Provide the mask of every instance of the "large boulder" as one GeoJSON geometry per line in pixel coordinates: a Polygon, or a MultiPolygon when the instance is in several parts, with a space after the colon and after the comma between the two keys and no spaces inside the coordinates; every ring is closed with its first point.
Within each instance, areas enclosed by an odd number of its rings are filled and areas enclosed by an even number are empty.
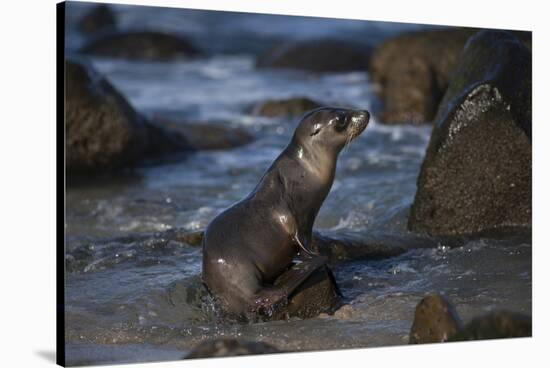
{"type": "Polygon", "coordinates": [[[402,34],[386,41],[379,45],[374,51],[370,61],[369,72],[371,79],[375,86],[384,106],[379,118],[382,122],[391,124],[402,123],[422,124],[431,122],[437,110],[438,105],[445,92],[451,75],[467,40],[477,30],[465,29],[443,29],[419,31],[402,34]]]}
{"type": "Polygon", "coordinates": [[[70,58],[65,61],[65,94],[66,98],[65,119],[66,149],[66,169],[68,174],[105,172],[132,164],[147,155],[187,149],[186,143],[172,136],[161,128],[150,125],[107,80],[97,73],[90,64],[80,58],[70,58]]]}
{"type": "Polygon", "coordinates": [[[408,225],[410,230],[439,236],[469,235],[487,233],[529,232],[531,227],[532,206],[531,89],[531,51],[512,34],[502,31],[481,31],[470,39],[462,55],[458,66],[437,113],[431,138],[417,182],[417,192],[411,209],[408,225]]]}
{"type": "Polygon", "coordinates": [[[78,28],[82,33],[90,34],[108,29],[112,29],[116,27],[116,19],[115,15],[109,6],[105,4],[96,5],[78,21],[78,28]]]}
{"type": "Polygon", "coordinates": [[[105,57],[120,58],[135,60],[158,61],[168,61],[176,59],[184,59],[195,56],[199,53],[195,46],[188,40],[180,36],[154,31],[116,31],[112,32],[104,32],[96,36],[80,49],[81,53],[105,57]]]}
{"type": "Polygon", "coordinates": [[[246,355],[255,354],[269,354],[281,352],[280,350],[269,344],[257,341],[249,341],[227,338],[221,338],[219,339],[205,341],[193,348],[184,358],[187,359],[192,359],[218,357],[225,357],[246,355]]]}
{"type": "Polygon", "coordinates": [[[284,43],[277,45],[261,55],[258,59],[256,65],[259,68],[270,68],[297,69],[318,72],[331,72],[358,71],[363,71],[367,69],[371,51],[370,47],[362,44],[338,40],[322,39],[320,40],[309,40],[284,43]]]}
{"type": "Polygon", "coordinates": [[[320,107],[323,105],[306,97],[293,97],[295,98],[273,100],[269,100],[256,104],[251,112],[255,115],[270,117],[295,117],[303,115],[306,112],[320,107]]]}

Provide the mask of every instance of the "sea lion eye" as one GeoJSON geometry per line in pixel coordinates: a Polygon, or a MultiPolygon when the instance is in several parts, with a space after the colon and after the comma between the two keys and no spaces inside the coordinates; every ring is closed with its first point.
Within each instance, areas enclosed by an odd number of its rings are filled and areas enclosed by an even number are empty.
{"type": "Polygon", "coordinates": [[[335,130],[339,132],[345,129],[346,125],[346,121],[345,117],[341,116],[338,116],[338,117],[334,119],[335,126],[335,130]]]}
{"type": "Polygon", "coordinates": [[[322,127],[321,124],[317,123],[315,125],[314,123],[312,134],[311,132],[310,136],[313,136],[317,134],[321,131],[322,127]]]}

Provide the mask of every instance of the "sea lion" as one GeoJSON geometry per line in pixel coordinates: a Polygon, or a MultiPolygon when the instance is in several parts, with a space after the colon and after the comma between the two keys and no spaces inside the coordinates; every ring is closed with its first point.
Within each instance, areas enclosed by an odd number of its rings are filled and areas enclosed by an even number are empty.
{"type": "Polygon", "coordinates": [[[209,291],[219,303],[226,315],[234,316],[238,319],[250,320],[259,315],[271,315],[276,308],[285,304],[291,293],[317,269],[326,263],[326,257],[316,256],[311,249],[312,229],[317,214],[333,183],[338,153],[367,127],[370,115],[367,111],[323,107],[311,111],[302,117],[289,144],[267,170],[256,187],[249,195],[214,218],[206,228],[202,243],[203,251],[202,278],[209,291]],[[273,282],[289,267],[298,253],[305,257],[294,270],[295,275],[282,285],[273,286],[273,282]]]}

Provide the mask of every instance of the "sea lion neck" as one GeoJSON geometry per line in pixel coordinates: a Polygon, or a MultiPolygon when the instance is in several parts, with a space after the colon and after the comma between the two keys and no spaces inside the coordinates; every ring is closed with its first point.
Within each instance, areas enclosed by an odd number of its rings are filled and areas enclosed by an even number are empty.
{"type": "Polygon", "coordinates": [[[291,213],[295,219],[299,233],[312,227],[316,216],[333,183],[335,170],[335,163],[327,162],[327,157],[319,157],[301,145],[291,142],[276,160],[266,175],[266,182],[277,182],[278,186],[280,205],[291,213]]]}
{"type": "Polygon", "coordinates": [[[332,185],[332,181],[334,177],[336,166],[337,155],[332,152],[327,152],[326,149],[316,149],[308,142],[302,142],[294,136],[290,143],[281,154],[281,156],[285,156],[294,161],[310,174],[315,176],[320,180],[325,181],[329,181],[329,185],[332,185]]]}

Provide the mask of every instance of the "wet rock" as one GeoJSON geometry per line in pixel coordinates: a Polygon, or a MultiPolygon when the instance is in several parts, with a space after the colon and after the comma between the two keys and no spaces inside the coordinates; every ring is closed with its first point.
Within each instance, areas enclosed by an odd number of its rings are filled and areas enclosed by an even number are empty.
{"type": "Polygon", "coordinates": [[[83,33],[89,34],[108,29],[116,28],[116,19],[115,15],[109,6],[104,4],[98,4],[86,14],[81,18],[78,24],[78,29],[83,33]]]}
{"type": "MultiPolygon", "coordinates": [[[[287,305],[279,308],[270,315],[251,315],[246,317],[250,321],[259,321],[280,320],[295,317],[305,319],[315,317],[322,313],[333,313],[340,305],[340,292],[331,271],[328,267],[322,267],[316,271],[308,278],[290,295],[287,305]]],[[[168,293],[170,304],[179,308],[194,308],[194,310],[202,310],[202,317],[223,322],[228,321],[242,321],[243,318],[226,314],[223,310],[223,306],[214,300],[203,283],[200,274],[173,283],[168,289],[168,293]]],[[[283,283],[294,276],[294,271],[291,267],[274,282],[275,287],[283,283]]]]}
{"type": "Polygon", "coordinates": [[[169,285],[168,290],[168,296],[170,303],[176,306],[189,305],[200,308],[204,298],[208,295],[208,291],[202,282],[200,275],[196,275],[175,282],[169,285]]]}
{"type": "Polygon", "coordinates": [[[456,71],[438,111],[430,142],[417,182],[417,192],[411,209],[408,225],[410,230],[438,236],[467,235],[484,233],[493,234],[512,232],[529,232],[531,227],[532,204],[531,93],[531,53],[519,40],[509,33],[502,31],[481,31],[470,39],[460,60],[456,71]]]}
{"type": "MultiPolygon", "coordinates": [[[[220,323],[230,323],[239,322],[254,323],[281,320],[287,320],[291,318],[307,319],[317,317],[323,313],[331,314],[341,305],[341,294],[336,283],[331,271],[328,267],[324,266],[316,270],[292,292],[286,301],[268,309],[263,308],[255,311],[250,310],[244,315],[236,315],[227,311],[223,303],[212,295],[215,310],[214,314],[220,323]]],[[[301,272],[299,265],[294,265],[287,270],[277,278],[273,284],[274,287],[286,285],[301,272]]]]}
{"type": "Polygon", "coordinates": [[[214,340],[203,342],[191,350],[191,352],[184,357],[187,359],[207,358],[216,357],[223,357],[256,354],[269,354],[281,352],[280,350],[269,344],[262,342],[255,342],[233,339],[218,339],[214,340]]]}
{"type": "Polygon", "coordinates": [[[350,304],[346,304],[338,309],[334,314],[334,318],[341,320],[349,320],[358,317],[360,314],[360,312],[354,308],[350,304]]]}
{"type": "MultiPolygon", "coordinates": [[[[323,267],[313,273],[303,284],[298,287],[290,297],[287,306],[283,310],[277,311],[269,320],[275,320],[296,317],[303,319],[312,318],[317,316],[322,313],[332,313],[340,304],[340,293],[329,267],[323,267]]],[[[276,286],[287,277],[291,277],[292,269],[282,274],[275,282],[276,286]]]]}
{"type": "Polygon", "coordinates": [[[234,148],[245,145],[253,141],[255,137],[242,128],[236,127],[232,127],[229,122],[218,121],[202,122],[189,122],[179,121],[161,116],[157,116],[152,119],[154,125],[179,136],[183,140],[194,150],[217,150],[234,148]]]}
{"type": "MultiPolygon", "coordinates": [[[[313,231],[312,247],[315,251],[328,258],[330,263],[334,263],[364,259],[383,259],[393,257],[414,249],[429,248],[435,248],[439,246],[456,247],[463,245],[465,240],[457,237],[445,238],[435,238],[411,234],[401,235],[374,232],[362,233],[343,231],[313,231]]],[[[201,246],[204,230],[192,231],[174,229],[163,233],[166,238],[186,243],[192,246],[201,246]]]]}
{"type": "Polygon", "coordinates": [[[170,230],[171,235],[170,238],[175,240],[181,242],[185,243],[191,246],[197,247],[202,245],[202,240],[204,233],[203,231],[188,231],[174,230],[170,230]]]}
{"type": "Polygon", "coordinates": [[[412,234],[396,234],[375,232],[361,233],[346,231],[314,231],[313,238],[312,247],[321,254],[328,257],[331,263],[364,259],[381,259],[393,257],[401,254],[413,249],[428,248],[435,248],[442,245],[452,247],[463,245],[463,240],[458,238],[434,238],[412,234]]]}
{"type": "Polygon", "coordinates": [[[166,61],[178,59],[184,59],[198,55],[199,51],[194,47],[190,41],[180,36],[151,31],[119,31],[113,32],[101,33],[87,43],[80,51],[81,53],[107,57],[151,61],[166,61]]]}
{"type": "Polygon", "coordinates": [[[280,44],[267,51],[258,58],[256,66],[259,68],[272,68],[297,69],[318,72],[332,72],[353,71],[358,70],[363,71],[367,69],[371,51],[370,47],[361,44],[335,40],[307,40],[280,44]]]}
{"type": "Polygon", "coordinates": [[[210,294],[203,283],[200,275],[196,275],[173,282],[167,287],[167,301],[173,310],[165,309],[163,317],[164,320],[171,318],[173,321],[190,320],[199,322],[212,321],[216,321],[216,316],[210,294]],[[171,312],[175,316],[167,316],[171,312]]]}
{"type": "Polygon", "coordinates": [[[108,81],[96,72],[90,64],[79,58],[70,58],[65,61],[65,80],[66,102],[65,116],[66,148],[66,169],[68,174],[104,172],[130,165],[148,155],[188,150],[186,143],[160,128],[151,126],[108,81]]]}
{"type": "Polygon", "coordinates": [[[72,59],[65,62],[66,81],[66,161],[67,171],[92,171],[120,166],[134,160],[144,151],[147,144],[145,121],[128,103],[108,81],[100,76],[89,64],[81,60],[72,59]]]}
{"type": "Polygon", "coordinates": [[[531,317],[522,314],[505,311],[496,311],[474,319],[461,330],[450,338],[449,341],[462,341],[505,338],[528,337],[532,337],[532,321],[531,317]]]}
{"type": "Polygon", "coordinates": [[[411,328],[409,339],[409,344],[417,344],[443,342],[448,341],[450,337],[456,334],[461,327],[461,322],[455,309],[443,296],[434,294],[424,297],[416,307],[413,324],[411,328]]]}
{"type": "Polygon", "coordinates": [[[297,97],[293,98],[280,100],[270,100],[257,104],[253,109],[252,114],[267,117],[276,117],[280,116],[289,117],[294,117],[303,115],[306,112],[321,107],[321,104],[305,97],[297,97]]]}
{"type": "Polygon", "coordinates": [[[410,344],[477,340],[520,337],[532,337],[532,318],[522,314],[503,310],[499,311],[494,311],[474,319],[464,326],[457,314],[455,309],[447,299],[436,293],[423,298],[416,308],[414,320],[410,333],[410,344]]]}
{"type": "Polygon", "coordinates": [[[458,29],[431,30],[406,33],[385,41],[374,50],[370,63],[369,72],[371,78],[377,88],[384,107],[380,117],[383,122],[391,124],[400,123],[409,123],[418,124],[431,122],[448,85],[450,77],[467,40],[477,29],[458,29]]]}

